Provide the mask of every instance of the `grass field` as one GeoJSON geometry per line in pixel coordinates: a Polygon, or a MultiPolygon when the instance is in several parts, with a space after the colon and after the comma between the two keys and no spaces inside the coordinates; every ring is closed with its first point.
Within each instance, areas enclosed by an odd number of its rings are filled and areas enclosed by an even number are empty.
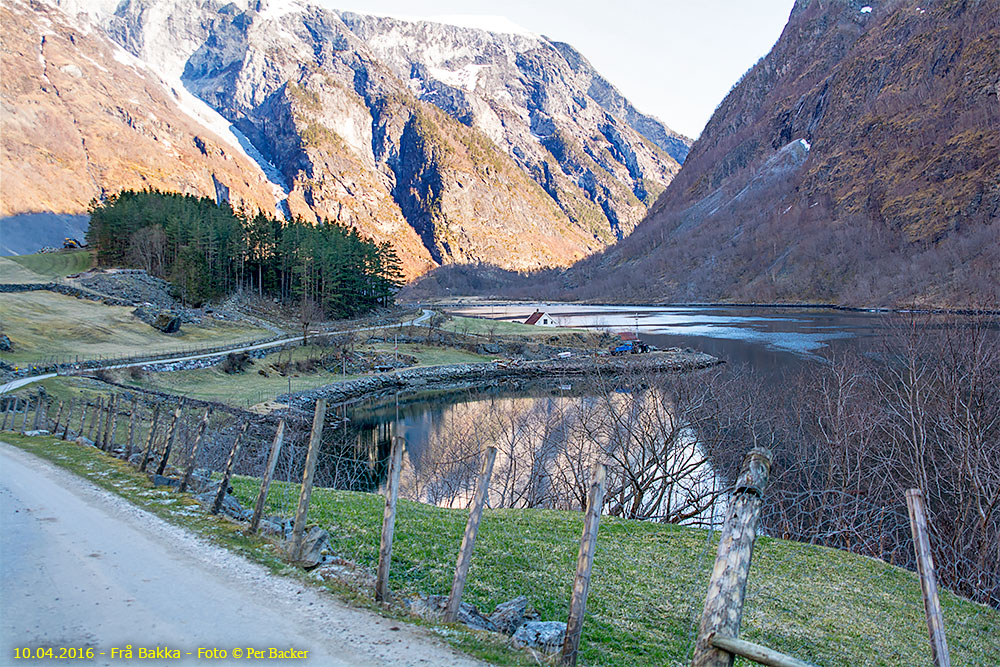
{"type": "Polygon", "coordinates": [[[71,250],[62,252],[4,257],[0,257],[0,283],[26,283],[49,282],[89,269],[93,263],[93,256],[89,250],[71,250]]]}
{"type": "MultiPolygon", "coordinates": [[[[755,549],[741,636],[827,667],[854,665],[930,665],[919,585],[914,574],[874,560],[839,551],[762,537],[755,549]]],[[[580,656],[580,665],[686,665],[692,634],[703,601],[716,544],[704,530],[602,518],[580,656]]],[[[565,619],[582,521],[579,513],[532,510],[486,510],[464,599],[485,608],[524,593],[547,621],[565,619]]],[[[363,605],[372,605],[372,591],[319,581],[281,563],[276,545],[243,535],[239,525],[196,512],[190,499],[151,485],[147,478],[95,449],[44,437],[26,438],[4,432],[2,439],[54,462],[168,520],[190,528],[279,572],[334,589],[363,605]]],[[[390,584],[396,599],[413,591],[447,594],[467,512],[399,501],[390,584]]],[[[335,552],[370,570],[376,565],[383,504],[381,495],[315,489],[308,519],[329,529],[335,552]]],[[[994,665],[1000,646],[1000,612],[941,592],[952,665],[994,665]]],[[[494,635],[472,632],[458,626],[436,628],[445,641],[495,664],[538,664],[531,656],[510,649],[494,635]]],[[[286,513],[293,508],[298,485],[276,482],[269,498],[269,511],[286,513]]],[[[254,497],[259,481],[244,477],[233,480],[234,492],[246,507],[254,497]]],[[[382,611],[398,618],[402,609],[390,606],[382,611]]]]}
{"type": "Polygon", "coordinates": [[[271,336],[270,332],[258,328],[215,321],[205,325],[184,324],[179,334],[167,335],[144,323],[131,314],[131,308],[106,305],[46,291],[0,294],[0,330],[10,338],[14,345],[14,352],[0,353],[0,360],[13,364],[38,361],[46,357],[56,357],[89,359],[98,356],[120,356],[166,352],[195,346],[204,347],[251,340],[271,336]]]}
{"type": "MultiPolygon", "coordinates": [[[[919,582],[914,574],[877,561],[841,551],[763,537],[755,549],[741,636],[825,667],[865,665],[930,665],[919,582]]],[[[583,665],[686,665],[717,545],[703,530],[604,517],[601,524],[580,657],[583,665]]],[[[464,599],[489,612],[495,605],[524,593],[546,620],[566,620],[582,524],[581,514],[540,510],[486,510],[464,599]]],[[[447,595],[467,513],[400,500],[397,512],[390,588],[404,595],[420,592],[447,595]]],[[[330,531],[334,552],[372,572],[377,564],[383,502],[380,495],[315,489],[309,518],[330,531]]],[[[953,665],[991,665],[1000,649],[1000,613],[943,592],[943,602],[953,665]]],[[[288,515],[293,511],[298,486],[277,483],[270,498],[271,511],[288,515]]],[[[235,493],[244,505],[251,504],[259,482],[244,478],[234,482],[235,493]]]]}
{"type": "MultiPolygon", "coordinates": [[[[243,373],[229,375],[216,367],[160,373],[148,372],[139,380],[132,379],[127,372],[119,373],[123,382],[167,392],[244,407],[272,399],[277,395],[290,391],[302,391],[354,378],[359,375],[344,375],[322,369],[310,373],[296,372],[282,377],[270,365],[280,359],[300,360],[318,356],[330,351],[320,347],[309,345],[270,354],[263,359],[259,359],[243,373]],[[257,370],[264,370],[268,376],[261,376],[257,370]]],[[[399,344],[399,352],[416,357],[420,366],[489,361],[491,358],[452,348],[425,345],[399,344]]],[[[386,354],[392,354],[392,343],[382,343],[365,349],[386,354]]]]}

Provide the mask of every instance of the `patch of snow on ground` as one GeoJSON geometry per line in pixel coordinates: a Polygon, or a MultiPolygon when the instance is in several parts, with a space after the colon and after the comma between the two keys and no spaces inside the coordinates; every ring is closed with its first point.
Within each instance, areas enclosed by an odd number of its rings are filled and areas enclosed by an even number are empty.
{"type": "Polygon", "coordinates": [[[811,144],[805,139],[800,137],[799,141],[805,150],[808,151],[811,149],[811,144]]]}
{"type": "Polygon", "coordinates": [[[868,14],[872,12],[872,7],[870,6],[864,6],[858,11],[863,14],[868,14]]]}
{"type": "Polygon", "coordinates": [[[469,92],[473,92],[476,87],[479,72],[489,66],[484,65],[468,64],[458,70],[450,70],[434,67],[427,68],[429,74],[436,79],[450,86],[463,89],[469,92]]]}

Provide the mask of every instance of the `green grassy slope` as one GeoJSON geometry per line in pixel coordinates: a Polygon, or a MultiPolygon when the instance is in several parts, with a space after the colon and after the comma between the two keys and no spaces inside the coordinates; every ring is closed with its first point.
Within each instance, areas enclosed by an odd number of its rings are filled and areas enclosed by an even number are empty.
{"type": "Polygon", "coordinates": [[[72,250],[60,252],[6,257],[0,257],[0,283],[23,283],[50,282],[89,269],[93,263],[93,257],[89,250],[72,250]]]}
{"type": "MultiPolygon", "coordinates": [[[[930,664],[919,584],[914,574],[878,561],[841,551],[763,537],[756,545],[741,636],[823,666],[930,664]]],[[[682,665],[688,659],[718,542],[707,531],[604,517],[601,524],[580,657],[584,665],[682,665]]],[[[540,510],[486,510],[464,599],[488,612],[497,604],[524,593],[546,620],[566,620],[582,524],[581,514],[540,510]]],[[[400,500],[393,550],[391,588],[398,593],[448,594],[455,560],[468,513],[400,500]]],[[[335,553],[369,570],[376,568],[383,502],[379,495],[316,489],[313,493],[309,519],[329,529],[335,553]]],[[[1000,649],[1000,613],[945,593],[942,598],[954,665],[988,665],[1000,649]]],[[[271,510],[286,515],[293,513],[297,486],[278,483],[271,494],[271,510]]],[[[233,485],[243,505],[253,504],[257,480],[239,479],[233,485]]]]}

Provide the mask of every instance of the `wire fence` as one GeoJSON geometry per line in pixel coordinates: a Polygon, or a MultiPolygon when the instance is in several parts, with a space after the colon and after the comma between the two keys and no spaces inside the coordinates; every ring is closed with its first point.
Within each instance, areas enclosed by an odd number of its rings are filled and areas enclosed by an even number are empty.
{"type": "MultiPolygon", "coordinates": [[[[541,401],[507,398],[458,406],[427,427],[434,433],[424,444],[407,446],[393,422],[364,426],[344,404],[321,409],[321,434],[313,430],[313,414],[288,410],[279,417],[150,401],[138,393],[58,403],[41,395],[0,398],[0,428],[21,432],[42,428],[125,459],[156,476],[155,483],[176,486],[191,476],[191,491],[209,507],[220,496],[224,514],[249,523],[264,481],[274,469],[260,518],[260,531],[318,578],[376,598],[381,564],[386,562],[386,506],[393,482],[393,447],[403,446],[386,583],[392,603],[429,618],[445,619],[471,511],[486,468],[485,504],[456,618],[467,626],[495,633],[498,642],[526,648],[544,662],[563,651],[582,559],[581,540],[597,462],[606,465],[607,477],[579,648],[571,657],[586,665],[691,664],[723,526],[741,489],[713,466],[677,413],[679,407],[652,390],[641,394],[609,391],[595,396],[541,401]],[[293,541],[305,478],[314,481],[298,549],[293,541]],[[315,473],[310,476],[310,442],[316,434],[315,473]]],[[[930,665],[931,661],[920,581],[917,577],[905,498],[888,506],[857,497],[777,489],[766,493],[742,610],[741,637],[818,665],[930,665]]],[[[979,586],[983,605],[942,589],[941,600],[952,665],[994,665],[1000,652],[1000,598],[997,569],[986,567],[979,586]]],[[[957,564],[937,563],[943,571],[957,564]]]]}

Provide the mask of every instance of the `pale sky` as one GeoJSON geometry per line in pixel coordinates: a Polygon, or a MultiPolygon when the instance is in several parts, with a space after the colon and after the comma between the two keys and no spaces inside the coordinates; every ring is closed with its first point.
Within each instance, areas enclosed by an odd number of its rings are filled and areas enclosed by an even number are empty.
{"type": "Polygon", "coordinates": [[[793,0],[618,0],[604,3],[593,0],[358,0],[310,0],[329,7],[371,14],[434,18],[449,15],[501,15],[532,32],[571,44],[585,57],[642,112],[655,115],[673,129],[695,139],[719,103],[743,73],[768,52],[780,34],[793,5],[793,0]]]}

